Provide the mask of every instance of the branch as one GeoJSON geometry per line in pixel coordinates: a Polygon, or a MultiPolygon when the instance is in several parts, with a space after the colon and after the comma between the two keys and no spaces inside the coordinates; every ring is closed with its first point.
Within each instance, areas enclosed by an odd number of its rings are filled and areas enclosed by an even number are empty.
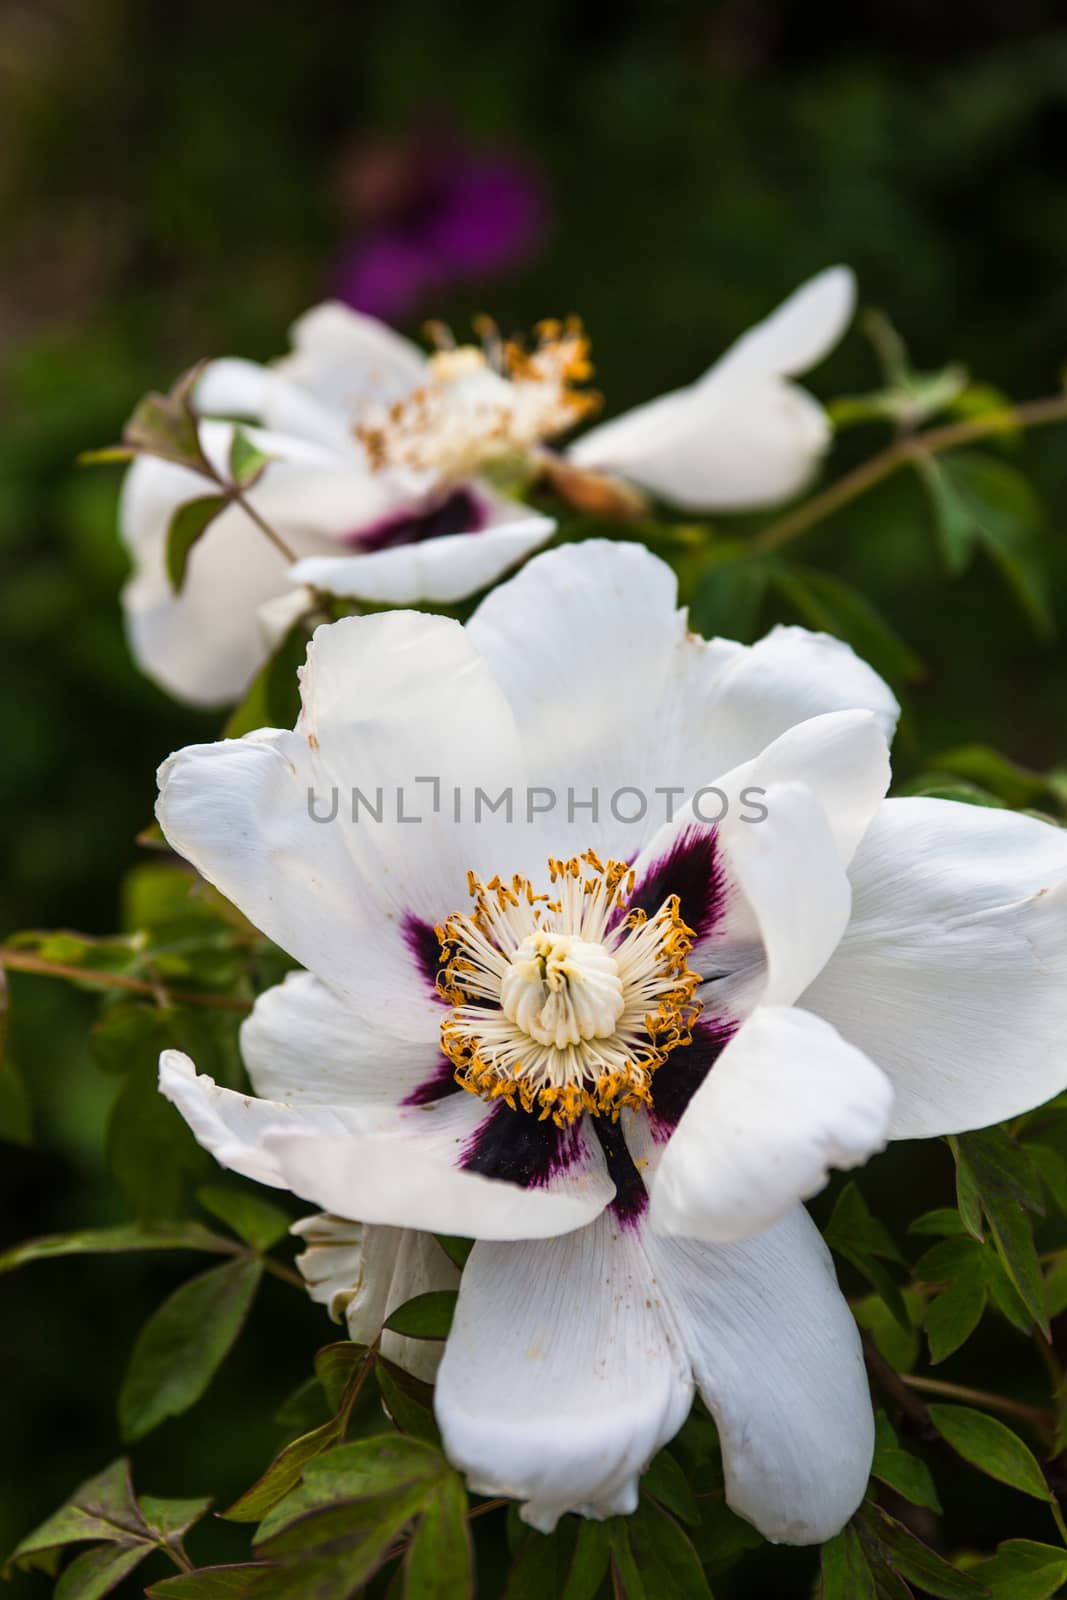
{"type": "Polygon", "coordinates": [[[780,548],[891,475],[901,467],[985,437],[1016,428],[1032,427],[1067,420],[1067,395],[1057,395],[1016,406],[987,413],[979,417],[943,426],[900,439],[755,535],[752,540],[752,548],[764,552],[780,548]]]}
{"type": "Polygon", "coordinates": [[[240,1013],[251,1010],[251,1002],[234,997],[190,991],[168,990],[161,985],[121,974],[50,961],[41,956],[0,946],[0,969],[24,972],[44,976],[96,984],[145,995],[168,1004],[182,1004],[240,1013]]]}

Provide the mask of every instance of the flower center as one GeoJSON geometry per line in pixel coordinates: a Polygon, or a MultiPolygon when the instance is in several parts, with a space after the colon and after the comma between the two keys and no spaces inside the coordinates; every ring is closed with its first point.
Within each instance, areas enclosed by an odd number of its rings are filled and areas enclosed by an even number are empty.
{"type": "Polygon", "coordinates": [[[355,429],[374,468],[405,467],[457,482],[493,463],[527,456],[538,444],[574,425],[598,406],[598,396],[577,387],[592,375],[588,341],[578,321],[541,323],[532,350],[517,340],[503,341],[488,319],[481,319],[483,346],[451,344],[446,329],[436,333],[443,345],[427,360],[426,381],[392,406],[375,405],[364,412],[355,429]]]}
{"type": "Polygon", "coordinates": [[[470,873],[471,913],[454,913],[437,932],[442,951],[437,989],[452,1007],[441,1027],[441,1048],[454,1065],[456,1081],[467,1091],[568,1124],[587,1111],[616,1118],[622,1106],[649,1105],[651,1077],[675,1047],[688,1043],[700,1005],[694,995],[701,978],[686,965],[694,936],[681,918],[677,896],[668,897],[653,917],[626,905],[634,886],[633,872],[625,863],[603,862],[591,850],[581,857],[547,863],[551,893],[537,893],[527,878],[480,880],[470,873]]]}
{"type": "Polygon", "coordinates": [[[571,935],[543,931],[526,938],[515,953],[501,983],[500,1004],[504,1015],[537,1043],[559,1049],[579,1044],[583,1040],[611,1037],[626,1003],[616,961],[603,946],[571,935]]]}

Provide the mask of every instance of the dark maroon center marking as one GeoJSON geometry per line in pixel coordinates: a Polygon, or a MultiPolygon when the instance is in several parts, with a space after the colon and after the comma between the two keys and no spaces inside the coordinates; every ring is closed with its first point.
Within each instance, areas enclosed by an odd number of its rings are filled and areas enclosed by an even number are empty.
{"type": "Polygon", "coordinates": [[[657,1142],[664,1143],[669,1139],[691,1100],[739,1026],[735,1021],[710,1017],[698,1018],[692,1030],[692,1044],[676,1047],[652,1076],[650,1127],[657,1142]]]}
{"type": "Polygon", "coordinates": [[[405,912],[401,929],[403,939],[427,988],[442,1005],[446,1003],[438,992],[436,982],[441,960],[441,949],[435,926],[410,912],[405,912]]]}
{"type": "Polygon", "coordinates": [[[470,491],[461,488],[433,507],[416,515],[403,513],[387,517],[369,527],[345,536],[342,542],[354,549],[365,552],[377,552],[457,534],[479,532],[486,526],[487,518],[485,507],[470,491]]]}
{"type": "Polygon", "coordinates": [[[718,848],[717,829],[690,825],[681,832],[664,855],[653,861],[638,882],[628,901],[628,909],[641,909],[651,918],[669,896],[678,895],[682,918],[693,930],[697,943],[709,936],[714,930],[723,913],[726,891],[726,878],[718,848]]]}
{"type": "Polygon", "coordinates": [[[455,1070],[453,1064],[442,1055],[431,1073],[400,1103],[405,1106],[424,1106],[432,1104],[461,1090],[455,1079],[455,1070]]]}
{"type": "Polygon", "coordinates": [[[648,1194],[644,1183],[631,1155],[619,1122],[602,1117],[591,1117],[590,1123],[604,1153],[608,1174],[615,1186],[616,1193],[608,1208],[619,1224],[625,1227],[634,1227],[639,1223],[648,1205],[648,1194]]]}
{"type": "Polygon", "coordinates": [[[544,1188],[582,1160],[585,1153],[580,1122],[561,1128],[551,1121],[498,1102],[465,1146],[460,1165],[464,1170],[515,1183],[527,1188],[544,1188]]]}

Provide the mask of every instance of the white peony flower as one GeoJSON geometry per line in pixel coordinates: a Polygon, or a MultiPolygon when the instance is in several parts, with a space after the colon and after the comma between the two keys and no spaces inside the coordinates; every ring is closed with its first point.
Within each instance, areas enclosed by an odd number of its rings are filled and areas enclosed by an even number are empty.
{"type": "MultiPolygon", "coordinates": [[[[255,1099],[219,1088],[176,1051],[163,1055],[160,1086],[221,1164],[365,1224],[474,1237],[435,1390],[446,1451],[479,1491],[521,1498],[528,1521],[546,1530],[567,1510],[600,1517],[634,1509],[639,1473],[683,1423],[697,1387],[719,1426],[729,1504],[773,1540],[807,1543],[833,1536],[861,1501],[870,1468],[874,1426],[858,1336],[823,1242],[802,1206],[835,1167],[855,1167],[889,1140],[971,1129],[1024,1112],[1067,1085],[1067,836],[1032,817],[928,799],[884,801],[896,704],[883,682],[837,640],[782,627],[751,648],[688,634],[670,570],[638,545],[590,543],[542,554],[483,603],[468,626],[413,612],[349,619],[318,631],[308,655],[298,728],[182,750],[162,767],[158,816],[170,842],[306,969],[260,997],[241,1035],[255,1099]],[[498,802],[509,787],[538,805],[470,813],[475,790],[498,802]]],[[[355,1259],[323,1278],[345,1291],[369,1275],[355,1259]]]]}
{"type": "MultiPolygon", "coordinates": [[[[181,592],[175,595],[166,570],[166,532],[179,505],[217,490],[204,476],[167,461],[142,456],[129,470],[122,497],[119,522],[135,568],[123,598],[132,653],[146,673],[180,699],[203,705],[228,704],[240,695],[287,625],[311,607],[310,586],[341,596],[383,604],[452,603],[485,588],[547,540],[555,524],[495,490],[484,473],[509,462],[531,471],[546,459],[541,445],[585,418],[595,402],[581,386],[590,374],[587,342],[576,324],[543,323],[531,351],[487,331],[483,345],[440,349],[430,356],[373,318],[331,302],[309,311],[292,329],[292,353],[271,368],[235,358],[209,363],[194,392],[204,449],[215,468],[225,472],[235,418],[253,421],[250,438],[272,461],[247,498],[299,559],[291,566],[238,506],[223,512],[194,547],[181,592]]],[[[831,428],[819,404],[787,378],[818,362],[839,338],[852,314],[856,290],[851,272],[836,267],[817,276],[738,342],[696,385],[653,401],[585,434],[565,454],[575,468],[608,469],[688,510],[745,509],[774,504],[803,488],[828,446],[831,428]]]]}
{"type": "Polygon", "coordinates": [[[588,373],[585,338],[572,326],[544,325],[532,351],[501,346],[498,372],[485,351],[471,346],[427,355],[383,324],[335,303],[309,311],[292,329],[293,354],[271,368],[235,358],[210,362],[195,388],[201,443],[213,466],[225,473],[235,418],[254,421],[248,437],[272,460],[247,498],[299,559],[291,565],[238,506],[229,507],[193,548],[182,590],[175,595],[166,570],[167,529],[178,506],[218,489],[203,475],[155,457],[140,457],[126,474],[119,520],[135,569],[123,597],[132,652],[146,673],[179,698],[208,706],[234,701],[266,658],[280,631],[310,606],[309,586],[378,604],[451,603],[487,587],[552,535],[554,522],[494,490],[480,472],[503,459],[522,456],[587,413],[590,397],[576,386],[588,373]]]}
{"type": "Polygon", "coordinates": [[[823,408],[803,389],[789,380],[820,362],[840,339],[851,319],[855,304],[855,281],[850,269],[835,266],[810,279],[765,320],[746,333],[694,384],[642,405],[586,433],[567,452],[574,465],[618,473],[680,508],[692,511],[738,511],[772,505],[799,492],[808,483],[830,443],[832,429],[823,408]]]}

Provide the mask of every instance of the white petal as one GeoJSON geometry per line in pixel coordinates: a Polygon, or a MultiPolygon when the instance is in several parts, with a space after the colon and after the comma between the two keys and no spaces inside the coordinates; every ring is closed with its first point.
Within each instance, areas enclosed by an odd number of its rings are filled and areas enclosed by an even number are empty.
{"type": "MultiPolygon", "coordinates": [[[[439,1032],[444,1009],[434,996],[424,973],[418,970],[417,952],[410,951],[410,967],[400,967],[391,986],[349,1001],[307,973],[295,973],[257,997],[252,1013],[241,1026],[241,1053],[257,1096],[294,1105],[373,1105],[394,1107],[433,1077],[439,1057],[439,1032]]],[[[358,946],[349,944],[347,959],[359,962],[358,946]]]]}
{"type": "Polygon", "coordinates": [[[826,357],[842,337],[855,313],[856,281],[850,269],[839,265],[820,272],[795,291],[771,314],[744,334],[705,377],[704,383],[728,368],[732,371],[742,368],[749,374],[799,376],[826,357]]]}
{"type": "Polygon", "coordinates": [[[169,463],[143,457],[133,464],[124,482],[120,507],[120,525],[134,561],[134,573],[122,594],[131,652],[144,673],[177,698],[203,707],[228,704],[238,698],[266,656],[256,609],[290,589],[284,561],[242,512],[229,508],[209,528],[194,548],[181,594],[176,595],[165,572],[165,537],[171,518],[182,502],[215,492],[207,479],[169,463]]]}
{"type": "Polygon", "coordinates": [[[381,322],[336,302],[326,302],[306,312],[291,328],[292,354],[276,364],[276,371],[333,410],[353,417],[362,403],[371,398],[387,402],[406,393],[424,379],[426,360],[421,351],[381,322]]]}
{"type": "Polygon", "coordinates": [[[515,1245],[477,1243],[464,1270],[457,1309],[435,1390],[435,1409],[447,1452],[478,1492],[520,1498],[524,1520],[549,1532],[567,1510],[602,1518],[636,1509],[638,1477],[658,1448],[673,1436],[688,1414],[692,1390],[687,1364],[652,1286],[639,1242],[605,1218],[563,1239],[515,1245]]]}
{"type": "Polygon", "coordinates": [[[250,418],[268,428],[348,452],[355,448],[350,422],[344,415],[318,401],[313,395],[269,368],[241,358],[223,358],[208,363],[196,385],[195,402],[199,413],[209,417],[250,418]]]}
{"type": "Polygon", "coordinates": [[[399,1307],[420,1294],[458,1288],[460,1274],[435,1238],[427,1233],[354,1223],[326,1214],[304,1218],[290,1230],[307,1241],[307,1247],[297,1258],[297,1265],[308,1283],[312,1299],[327,1305],[335,1321],[344,1317],[351,1339],[367,1346],[380,1336],[382,1355],[426,1382],[433,1382],[443,1351],[442,1342],[404,1337],[381,1329],[386,1318],[399,1307]]]}
{"type": "Polygon", "coordinates": [[[364,1222],[495,1239],[546,1237],[576,1228],[596,1217],[614,1194],[599,1155],[584,1143],[570,1166],[541,1186],[528,1186],[480,1173],[463,1164],[491,1112],[474,1096],[459,1092],[433,1104],[390,1111],[372,1107],[292,1105],[258,1099],[219,1087],[177,1051],[165,1051],[160,1061],[160,1090],[183,1114],[200,1143],[224,1166],[260,1182],[285,1189],[335,1215],[360,1217],[364,1222]]]}
{"type": "Polygon", "coordinates": [[[792,1007],[759,1007],[734,1036],[692,1099],[662,1155],[651,1190],[651,1223],[657,1232],[715,1242],[749,1238],[765,1230],[798,1203],[823,1189],[831,1170],[857,1167],[887,1142],[893,1096],[891,1086],[882,1071],[820,1019],[792,1007]]]}
{"type": "Polygon", "coordinates": [[[676,390],[590,431],[572,446],[569,455],[578,465],[615,470],[682,508],[693,510],[735,510],[773,504],[797,493],[809,479],[830,442],[831,427],[819,404],[785,377],[805,370],[826,354],[843,332],[854,308],[855,284],[849,270],[839,267],[820,274],[790,297],[775,313],[744,335],[704,377],[690,387],[676,390]]]}
{"type": "Polygon", "coordinates": [[[522,774],[517,739],[509,709],[461,627],[441,617],[398,612],[347,620],[317,630],[302,678],[303,710],[296,733],[274,732],[182,750],[161,767],[157,814],[168,840],[263,931],[329,985],[354,998],[373,992],[404,957],[405,919],[416,914],[433,926],[468,901],[467,870],[522,870],[519,825],[510,827],[503,812],[469,822],[475,787],[494,797],[522,774]],[[467,808],[456,824],[451,800],[458,785],[467,808]]]}
{"type": "Polygon", "coordinates": [[[854,903],[850,927],[833,957],[802,999],[805,1007],[824,1017],[883,1068],[896,1090],[893,1137],[923,1137],[986,1126],[1028,1110],[1067,1088],[1067,833],[1035,819],[999,810],[917,797],[884,803],[852,863],[854,903]]]}
{"type": "Polygon", "coordinates": [[[468,625],[470,637],[488,660],[514,711],[527,756],[531,782],[554,792],[557,804],[548,819],[561,855],[590,845],[614,857],[634,857],[687,795],[756,755],[791,726],[821,713],[854,707],[873,710],[890,733],[899,708],[887,687],[845,644],[798,628],[777,629],[751,649],[722,639],[708,643],[686,632],[684,613],[676,610],[676,581],[671,570],[640,545],[592,541],[543,553],[486,598],[468,625]],[[619,791],[636,788],[648,799],[643,818],[635,798],[619,791]],[[595,789],[600,806],[595,819],[585,804],[595,789]]]}
{"type": "Polygon", "coordinates": [[[873,1418],[857,1328],[837,1285],[828,1251],[808,1215],[799,1207],[769,1231],[744,1243],[718,1246],[649,1237],[646,1249],[659,1291],[679,1329],[702,1396],[714,1416],[722,1447],[728,1504],[774,1542],[812,1545],[837,1534],[864,1498],[875,1444],[873,1418]]]}
{"type": "Polygon", "coordinates": [[[489,587],[512,567],[547,541],[556,527],[552,519],[530,514],[517,505],[514,519],[471,532],[442,536],[378,551],[337,557],[312,557],[297,564],[290,573],[292,581],[314,586],[340,596],[359,598],[382,604],[407,605],[420,601],[447,605],[489,587]]]}
{"type": "Polygon", "coordinates": [[[752,758],[789,728],[821,713],[862,708],[874,713],[888,741],[892,740],[900,706],[885,682],[842,641],[796,627],[778,626],[749,649],[738,649],[724,672],[712,683],[706,715],[709,727],[714,730],[715,768],[704,768],[721,772],[752,758]]]}

